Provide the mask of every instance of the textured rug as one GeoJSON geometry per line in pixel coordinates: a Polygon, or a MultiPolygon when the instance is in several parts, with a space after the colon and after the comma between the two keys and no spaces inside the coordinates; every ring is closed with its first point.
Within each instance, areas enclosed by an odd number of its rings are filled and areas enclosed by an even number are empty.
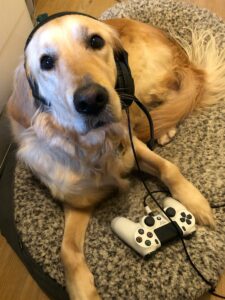
{"type": "MultiPolygon", "coordinates": [[[[146,261],[141,258],[132,250],[120,241],[111,231],[110,222],[116,216],[121,215],[136,221],[145,214],[141,203],[146,191],[134,175],[131,179],[131,188],[127,194],[117,195],[101,203],[96,210],[88,228],[85,243],[85,254],[89,266],[94,275],[97,288],[103,299],[178,299],[195,299],[203,294],[209,288],[196,273],[188,262],[181,243],[177,241],[169,244],[161,249],[150,259],[146,261]]],[[[179,131],[173,142],[164,147],[156,147],[155,151],[179,166],[184,175],[196,185],[209,200],[212,205],[225,204],[225,159],[224,155],[225,143],[225,101],[220,101],[217,105],[193,115],[179,127],[179,131]]],[[[63,232],[64,222],[63,212],[59,204],[52,199],[49,192],[31,173],[22,163],[18,162],[16,166],[14,192],[15,216],[16,226],[22,242],[26,247],[33,258],[49,276],[61,286],[65,286],[64,273],[59,254],[63,232]]],[[[197,8],[190,5],[164,0],[133,0],[126,2],[122,2],[105,12],[101,18],[128,17],[144,21],[173,32],[190,40],[190,32],[185,28],[212,29],[219,47],[225,47],[225,23],[207,10],[197,8]]],[[[195,236],[190,240],[186,241],[187,248],[194,262],[198,268],[208,280],[215,284],[225,267],[224,263],[225,257],[225,208],[216,208],[214,212],[217,223],[215,232],[199,225],[195,236]]],[[[153,190],[160,185],[154,178],[148,178],[149,187],[153,190]]],[[[163,195],[158,195],[158,200],[162,201],[163,195]]],[[[156,210],[155,206],[150,202],[151,209],[156,210]]]]}

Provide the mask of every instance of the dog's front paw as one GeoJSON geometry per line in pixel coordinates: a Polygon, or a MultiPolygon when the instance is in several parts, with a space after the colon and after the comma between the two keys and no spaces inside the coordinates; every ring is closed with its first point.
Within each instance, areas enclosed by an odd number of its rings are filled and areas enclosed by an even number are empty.
{"type": "Polygon", "coordinates": [[[212,210],[208,202],[203,195],[199,192],[195,194],[196,195],[192,198],[189,198],[189,201],[186,202],[185,200],[185,206],[195,217],[197,223],[201,225],[206,225],[212,227],[210,228],[215,228],[215,222],[212,210]]]}
{"type": "Polygon", "coordinates": [[[159,137],[157,140],[158,144],[162,146],[167,144],[173,139],[176,134],[177,130],[174,126],[173,128],[172,128],[167,132],[159,137]]]}
{"type": "Polygon", "coordinates": [[[210,207],[207,201],[205,200],[207,203],[202,204],[200,205],[196,205],[193,207],[189,207],[189,210],[192,212],[196,219],[196,222],[201,225],[207,225],[211,227],[211,228],[215,228],[215,222],[211,207],[210,207]]]}
{"type": "Polygon", "coordinates": [[[212,228],[216,227],[215,226],[215,221],[214,219],[212,210],[206,198],[202,195],[200,191],[189,182],[185,180],[184,184],[179,186],[179,188],[176,188],[172,194],[173,194],[174,198],[180,201],[180,202],[195,216],[197,224],[210,226],[212,228]]]}

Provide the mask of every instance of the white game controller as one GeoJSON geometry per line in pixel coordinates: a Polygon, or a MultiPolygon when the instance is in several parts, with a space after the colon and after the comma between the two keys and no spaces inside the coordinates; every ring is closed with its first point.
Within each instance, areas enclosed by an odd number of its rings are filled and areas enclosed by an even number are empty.
{"type": "Polygon", "coordinates": [[[119,237],[122,240],[132,248],[144,257],[148,257],[152,253],[166,243],[179,237],[179,232],[182,237],[189,236],[196,231],[195,223],[195,219],[193,215],[179,202],[173,199],[174,198],[167,197],[164,201],[163,209],[166,214],[165,216],[163,213],[154,216],[150,213],[142,218],[139,223],[135,223],[126,218],[122,217],[117,217],[112,220],[111,225],[112,229],[119,237]],[[170,221],[166,216],[167,214],[173,222],[173,225],[170,221]]]}

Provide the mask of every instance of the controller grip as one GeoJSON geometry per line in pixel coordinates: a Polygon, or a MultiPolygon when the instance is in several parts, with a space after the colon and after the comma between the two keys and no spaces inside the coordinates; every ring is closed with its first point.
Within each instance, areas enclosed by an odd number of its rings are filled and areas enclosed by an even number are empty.
{"type": "Polygon", "coordinates": [[[131,221],[130,220],[123,217],[117,217],[113,219],[111,223],[112,230],[117,234],[117,236],[129,246],[135,250],[144,257],[146,254],[146,250],[141,247],[135,242],[135,237],[134,239],[135,233],[136,229],[137,231],[138,225],[138,224],[131,221]]]}
{"type": "Polygon", "coordinates": [[[128,244],[132,243],[132,242],[134,239],[134,234],[137,228],[137,224],[123,217],[117,217],[113,219],[111,223],[112,230],[124,241],[128,244]]]}
{"type": "Polygon", "coordinates": [[[135,237],[135,231],[142,226],[138,223],[135,223],[123,217],[117,217],[112,220],[111,225],[112,229],[122,241],[123,241],[129,246],[141,255],[141,256],[146,257],[151,253],[155,251],[155,249],[161,246],[159,245],[154,246],[154,248],[148,247],[142,247],[136,242],[135,237]]]}

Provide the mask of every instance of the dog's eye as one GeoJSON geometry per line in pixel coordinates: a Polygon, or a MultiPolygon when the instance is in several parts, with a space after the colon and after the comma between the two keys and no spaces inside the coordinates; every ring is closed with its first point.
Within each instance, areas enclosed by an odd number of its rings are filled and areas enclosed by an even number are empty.
{"type": "Polygon", "coordinates": [[[104,39],[98,35],[94,34],[96,35],[92,35],[89,41],[89,44],[92,49],[96,49],[98,50],[103,48],[105,44],[105,43],[104,39]]]}
{"type": "Polygon", "coordinates": [[[40,65],[42,70],[50,70],[54,68],[55,64],[55,58],[49,55],[43,55],[40,60],[40,65]]]}

